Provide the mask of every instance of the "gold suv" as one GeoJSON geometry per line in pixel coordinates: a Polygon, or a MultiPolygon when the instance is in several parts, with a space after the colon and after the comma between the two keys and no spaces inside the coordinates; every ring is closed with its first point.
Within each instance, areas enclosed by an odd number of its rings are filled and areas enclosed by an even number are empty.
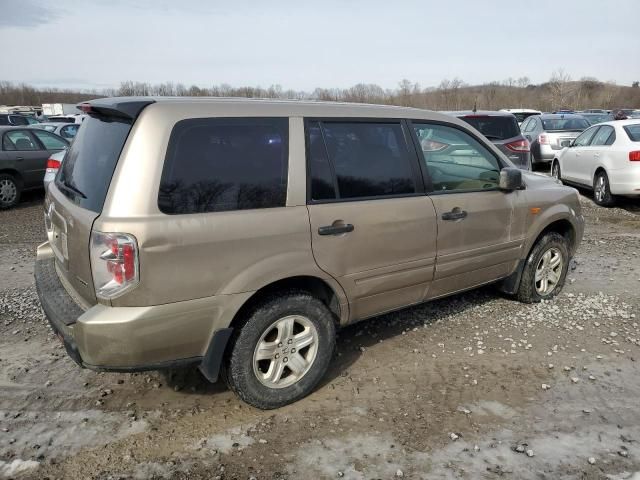
{"type": "Polygon", "coordinates": [[[562,289],[570,259],[582,238],[583,222],[577,192],[548,177],[516,169],[496,147],[468,124],[450,116],[410,108],[314,102],[183,98],[108,98],[79,105],[88,115],[45,196],[45,221],[49,240],[39,247],[35,272],[38,291],[44,312],[72,358],[84,368],[126,372],[193,364],[212,382],[220,373],[243,400],[260,408],[277,408],[310,394],[325,373],[333,355],[336,329],[352,322],[491,283],[526,303],[551,298],[562,289]]]}

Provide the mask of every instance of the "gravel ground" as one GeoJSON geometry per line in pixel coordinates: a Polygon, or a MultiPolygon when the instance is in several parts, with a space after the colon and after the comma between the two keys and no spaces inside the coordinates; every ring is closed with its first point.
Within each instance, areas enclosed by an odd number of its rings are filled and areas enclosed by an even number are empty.
{"type": "Polygon", "coordinates": [[[0,213],[0,478],[67,479],[260,479],[337,478],[360,479],[422,478],[435,479],[640,479],[640,294],[640,203],[626,202],[620,208],[605,210],[582,198],[588,227],[563,293],[553,301],[525,306],[485,288],[356,324],[339,332],[338,353],[322,386],[305,400],[276,411],[264,412],[244,405],[221,384],[208,385],[195,370],[182,370],[136,374],[97,373],[77,368],[48,329],[38,304],[32,279],[35,246],[43,240],[41,196],[32,195],[17,209],[0,213]]]}

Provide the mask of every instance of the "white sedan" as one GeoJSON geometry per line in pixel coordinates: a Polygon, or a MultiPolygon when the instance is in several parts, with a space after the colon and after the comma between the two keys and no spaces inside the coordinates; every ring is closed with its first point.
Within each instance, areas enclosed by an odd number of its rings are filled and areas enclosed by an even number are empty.
{"type": "Polygon", "coordinates": [[[568,146],[559,152],[552,162],[552,175],[565,183],[592,188],[594,200],[600,206],[613,206],[616,195],[640,198],[640,120],[636,119],[612,121],[597,124],[587,129],[568,146]]]}

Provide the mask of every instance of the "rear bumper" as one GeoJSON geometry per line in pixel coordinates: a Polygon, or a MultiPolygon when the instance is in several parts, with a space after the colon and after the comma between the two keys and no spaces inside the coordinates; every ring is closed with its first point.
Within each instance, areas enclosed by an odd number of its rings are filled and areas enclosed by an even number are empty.
{"type": "Polygon", "coordinates": [[[217,369],[211,372],[210,363],[220,364],[230,331],[228,327],[234,315],[251,293],[217,296],[169,304],[143,307],[112,307],[98,304],[84,311],[71,297],[58,277],[53,258],[39,254],[35,267],[36,287],[44,311],[52,328],[63,342],[68,353],[76,363],[84,367],[102,371],[135,371],[152,370],[188,364],[199,364],[209,379],[213,381],[217,376],[217,369]],[[203,366],[203,358],[208,364],[203,366]],[[217,347],[212,351],[211,345],[217,347]]]}
{"type": "Polygon", "coordinates": [[[617,195],[640,196],[640,164],[637,168],[629,168],[610,170],[607,172],[610,186],[611,193],[617,195]]]}

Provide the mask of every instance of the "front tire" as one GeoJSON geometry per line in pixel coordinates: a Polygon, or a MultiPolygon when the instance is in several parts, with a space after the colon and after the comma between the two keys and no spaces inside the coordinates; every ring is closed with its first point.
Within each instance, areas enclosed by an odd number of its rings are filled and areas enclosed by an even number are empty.
{"type": "Polygon", "coordinates": [[[9,174],[0,174],[0,209],[6,209],[11,208],[18,204],[20,199],[21,191],[20,185],[14,176],[9,174]]]}
{"type": "Polygon", "coordinates": [[[593,184],[593,198],[595,203],[600,206],[606,207],[610,207],[614,205],[615,201],[613,196],[611,193],[608,177],[605,171],[601,170],[595,176],[593,184]]]}
{"type": "Polygon", "coordinates": [[[569,244],[565,237],[555,232],[550,232],[543,236],[533,247],[527,259],[516,296],[518,300],[524,303],[534,303],[553,298],[561,291],[566,279],[569,263],[569,244]]]}
{"type": "Polygon", "coordinates": [[[244,401],[260,409],[274,409],[295,402],[312,392],[327,371],[335,348],[335,326],[332,313],[321,301],[306,292],[291,291],[266,299],[251,311],[243,325],[237,329],[233,339],[224,377],[229,387],[244,401]]]}

